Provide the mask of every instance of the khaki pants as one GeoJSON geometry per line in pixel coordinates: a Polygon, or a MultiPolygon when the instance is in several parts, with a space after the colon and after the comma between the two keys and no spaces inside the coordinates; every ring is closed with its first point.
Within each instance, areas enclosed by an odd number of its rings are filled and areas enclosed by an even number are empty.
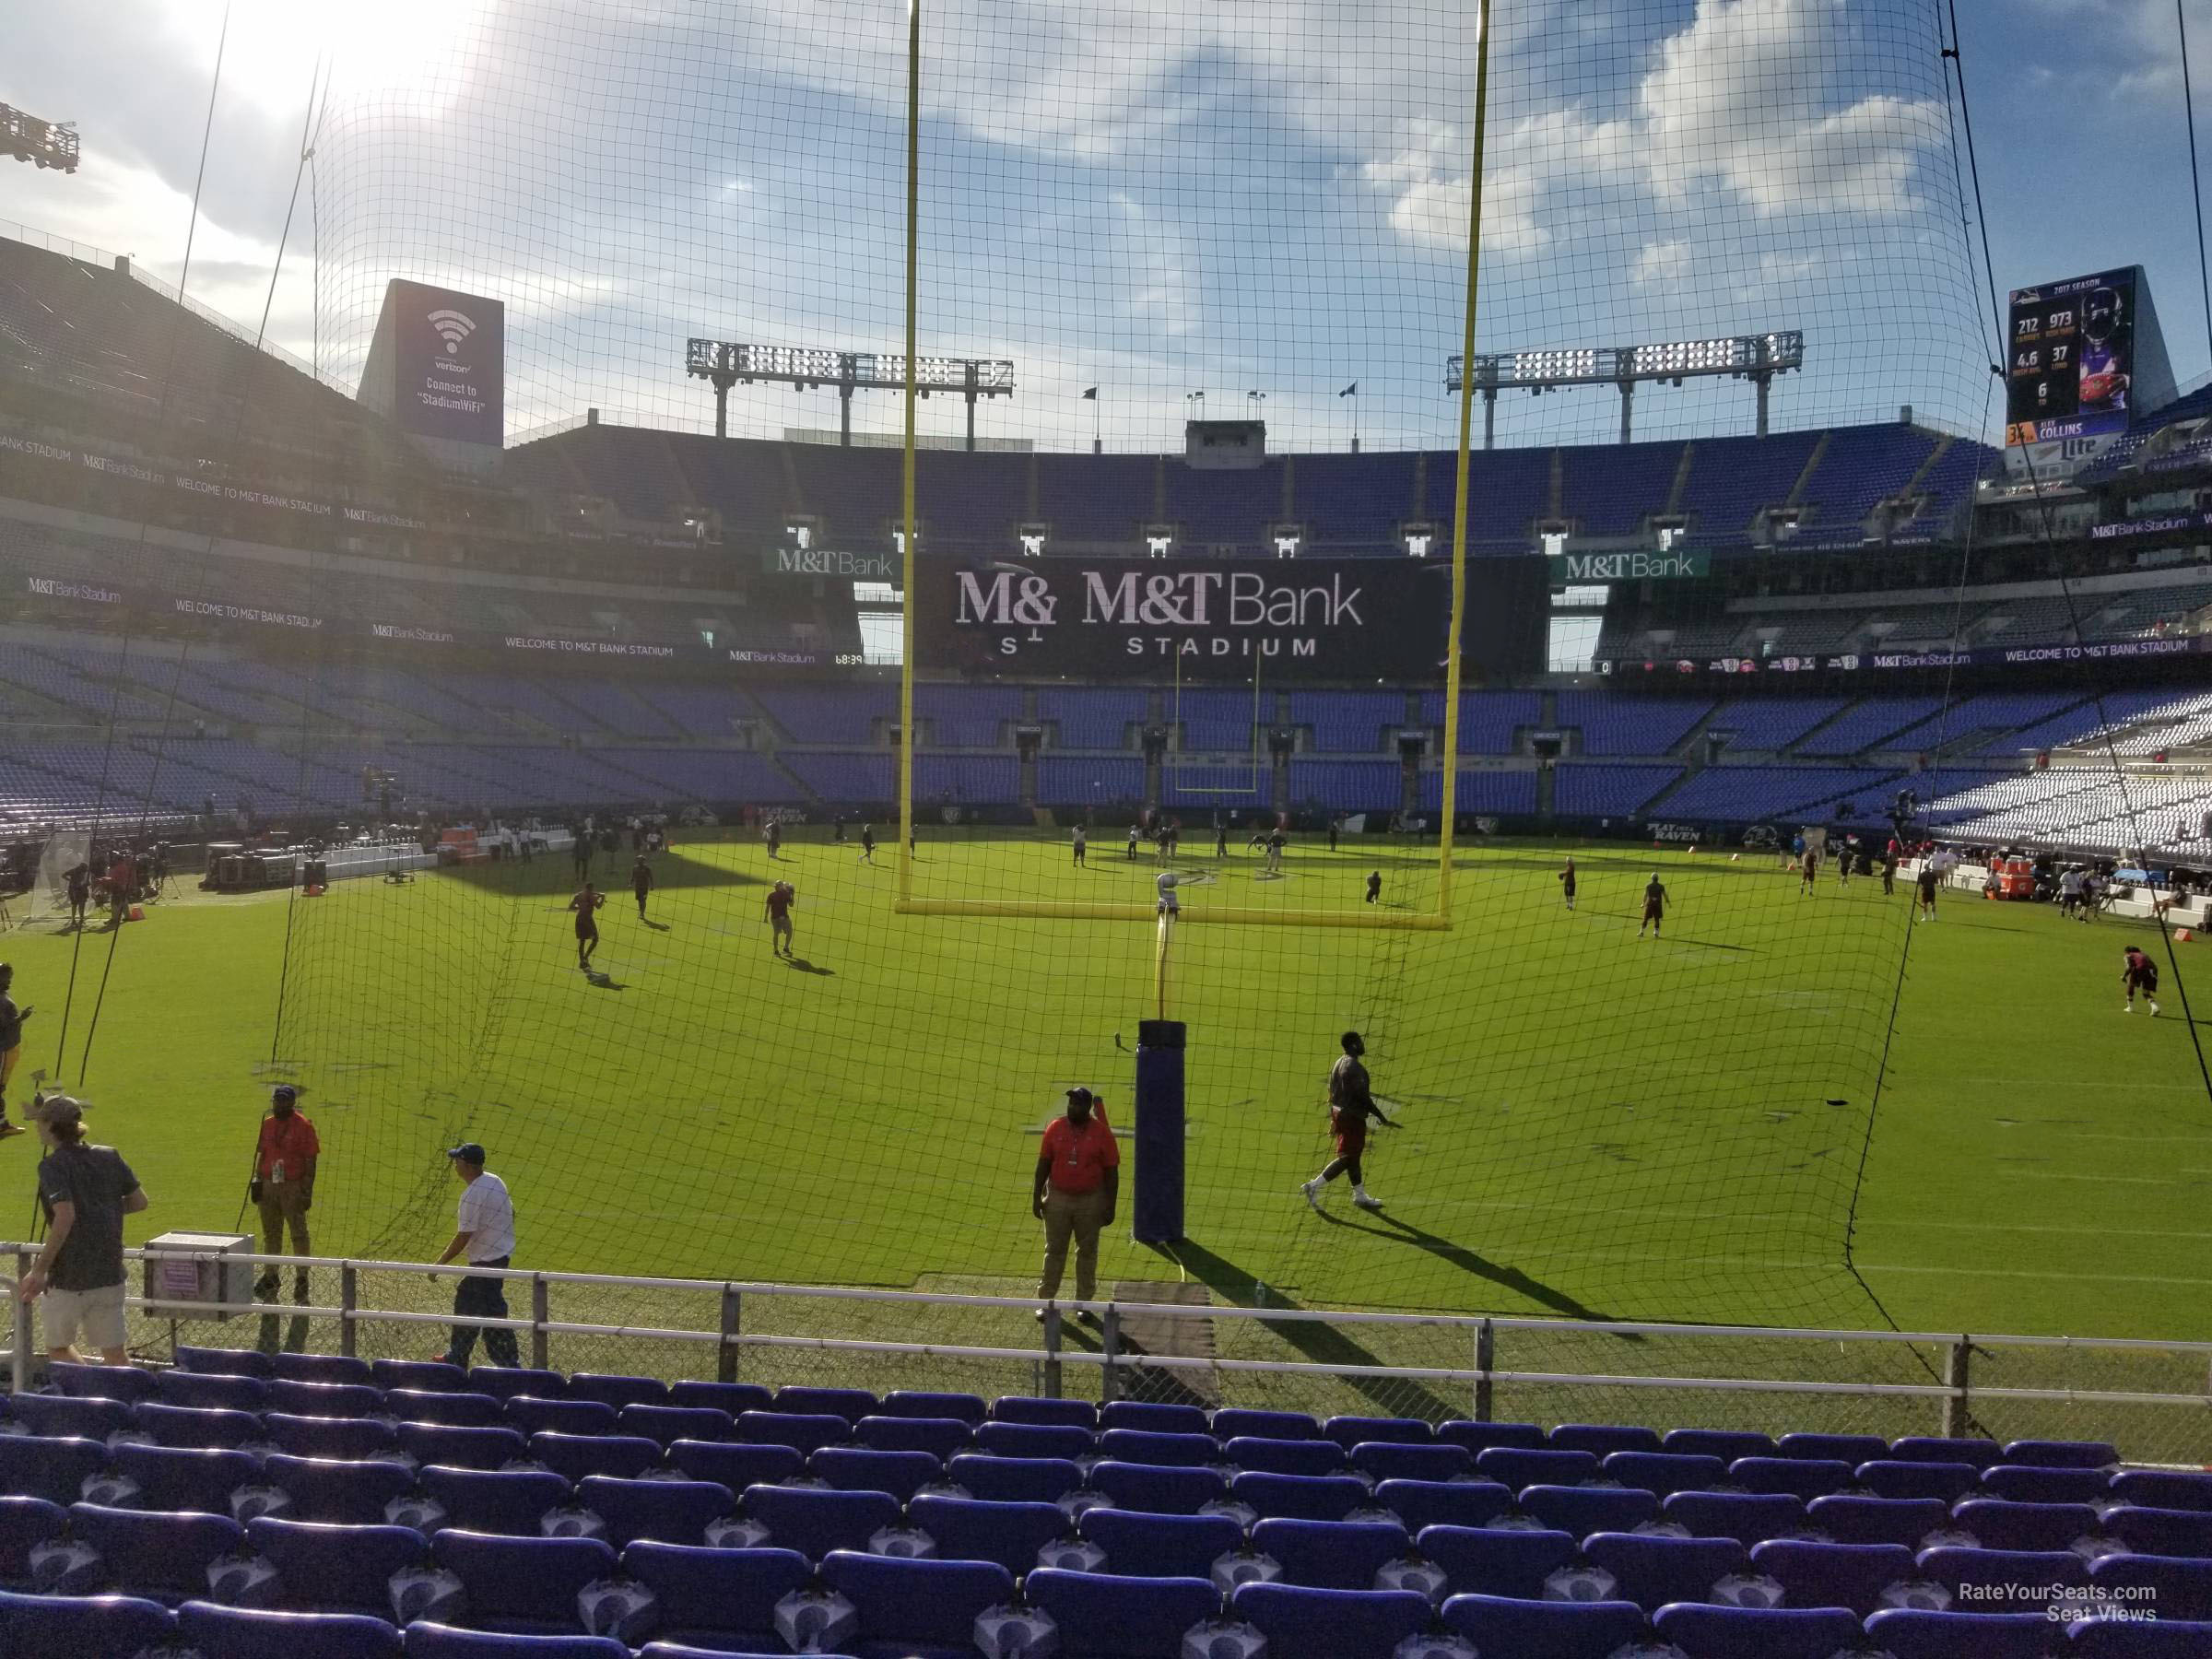
{"type": "MultiPolygon", "coordinates": [[[[287,1253],[302,1256],[312,1254],[308,1221],[308,1189],[300,1182],[288,1182],[276,1184],[265,1184],[258,1206],[264,1238],[263,1253],[272,1255],[287,1253]],[[288,1223],[291,1243],[288,1253],[284,1247],[284,1236],[288,1223]]],[[[309,1270],[303,1266],[293,1269],[296,1287],[305,1288],[309,1270]]],[[[264,1268],[264,1275],[273,1281],[280,1270],[273,1266],[264,1268]]]]}
{"type": "Polygon", "coordinates": [[[1047,1192],[1044,1209],[1046,1244],[1038,1292],[1041,1300],[1055,1298],[1061,1286],[1071,1236],[1076,1247],[1076,1300],[1094,1300],[1099,1237],[1106,1210],[1106,1194],[1103,1186],[1086,1193],[1067,1193],[1053,1187],[1047,1192]]]}

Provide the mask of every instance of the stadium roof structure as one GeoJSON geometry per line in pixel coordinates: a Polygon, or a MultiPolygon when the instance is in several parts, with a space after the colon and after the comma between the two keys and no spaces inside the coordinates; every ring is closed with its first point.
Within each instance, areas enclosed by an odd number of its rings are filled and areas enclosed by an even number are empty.
{"type": "Polygon", "coordinates": [[[314,378],[309,367],[137,271],[124,256],[105,265],[0,236],[0,381],[47,406],[57,399],[82,404],[119,437],[151,438],[148,448],[172,447],[179,433],[196,432],[198,448],[232,440],[308,459],[325,476],[429,479],[429,470],[388,424],[314,378]]]}

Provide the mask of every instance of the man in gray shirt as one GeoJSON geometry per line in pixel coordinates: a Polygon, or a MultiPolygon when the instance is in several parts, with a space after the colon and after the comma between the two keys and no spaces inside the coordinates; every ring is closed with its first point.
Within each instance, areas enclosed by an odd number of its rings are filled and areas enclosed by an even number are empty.
{"type": "Polygon", "coordinates": [[[64,1094],[37,1099],[29,1110],[48,1151],[38,1171],[38,1192],[49,1223],[44,1249],[18,1288],[25,1302],[45,1296],[42,1324],[49,1354],[55,1360],[80,1361],[76,1344],[79,1334],[100,1350],[104,1364],[127,1363],[124,1310],[124,1217],[147,1209],[148,1201],[134,1173],[114,1148],[87,1143],[80,1102],[64,1094]]]}

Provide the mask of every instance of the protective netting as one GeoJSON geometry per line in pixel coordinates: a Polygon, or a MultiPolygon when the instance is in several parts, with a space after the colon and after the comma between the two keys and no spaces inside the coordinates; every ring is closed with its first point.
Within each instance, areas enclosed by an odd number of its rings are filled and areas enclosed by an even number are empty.
{"type": "MultiPolygon", "coordinates": [[[[1257,10],[952,0],[921,8],[917,301],[922,352],[1014,362],[1014,394],[982,401],[975,428],[986,442],[1141,453],[1180,448],[1183,416],[1265,418],[1276,450],[1440,449],[1455,430],[1444,359],[1461,348],[1478,13],[1429,0],[1257,10]]],[[[519,0],[458,7],[399,79],[368,83],[341,62],[315,159],[319,370],[350,391],[365,359],[388,278],[408,276],[506,300],[511,433],[582,418],[712,430],[712,392],[683,372],[687,338],[896,354],[904,335],[907,9],[872,0],[790,7],[713,0],[681,6],[519,0]]],[[[1984,430],[1974,302],[1935,16],[1926,0],[1613,0],[1568,14],[1536,0],[1494,6],[1479,351],[1627,346],[1801,328],[1806,368],[1775,384],[1778,428],[1914,416],[1956,432],[1984,430]]],[[[1751,394],[1731,380],[1641,388],[1637,430],[1653,438],[1749,430],[1751,394]]],[[[1499,410],[1500,442],[1611,438],[1618,396],[1600,385],[1499,410]]],[[[729,393],[733,436],[837,430],[835,389],[741,383],[729,393]]],[[[852,421],[863,434],[900,430],[897,397],[858,393],[852,421]]],[[[964,433],[963,400],[941,392],[918,410],[925,437],[964,433]]]]}
{"type": "MultiPolygon", "coordinates": [[[[994,705],[918,703],[909,732],[884,688],[764,688],[753,754],[698,796],[794,810],[774,853],[752,826],[677,833],[633,902],[629,834],[589,867],[608,895],[588,974],[573,954],[571,859],[499,860],[294,900],[276,1053],[365,1171],[321,1206],[329,1248],[421,1251],[451,1230],[446,1145],[481,1140],[517,1195],[524,1255],[558,1266],[908,1284],[920,1273],[1025,1274],[1036,1136],[1070,1085],[1094,1085],[1125,1130],[1137,1019],[1166,1010],[1192,1030],[1189,1241],[1171,1251],[1108,1244],[1112,1282],[1202,1282],[1229,1299],[1803,1323],[1868,1316],[1846,1244],[1909,911],[1869,880],[1815,891],[1737,846],[1585,857],[1571,911],[1548,851],[1486,848],[1483,820],[1551,811],[1563,777],[1484,763],[1568,716],[1562,698],[1468,710],[1450,931],[1402,925],[1441,916],[1444,579],[1426,595],[1439,643],[1416,664],[1355,653],[1308,678],[1151,655],[1128,671],[1021,647],[994,705]],[[1405,1128],[1375,1133],[1368,1182],[1390,1207],[1358,1213],[1339,1182],[1316,1215],[1298,1189],[1329,1157],[1321,1085],[1345,1029],[1365,1031],[1378,1089],[1405,1128]],[[957,912],[899,915],[898,778],[913,765],[912,895],[957,912]],[[1189,877],[1164,976],[1153,911],[1165,870],[1189,877]],[[794,887],[792,954],[773,955],[765,903],[776,880],[794,887]],[[1637,926],[1651,882],[1667,890],[1662,935],[1637,926]],[[1348,729],[1368,759],[1307,760],[1348,729]]],[[[1339,517],[1443,564],[1453,524],[1527,542],[1569,486],[1553,452],[1500,455],[1460,500],[1443,370],[1466,317],[1477,11],[1438,3],[1246,13],[966,3],[923,9],[913,261],[920,350],[1014,363],[1012,396],[917,406],[924,439],[1108,453],[1047,514],[1035,465],[934,477],[922,526],[997,524],[991,558],[1022,559],[1019,525],[1051,517],[1045,556],[1164,526],[1162,554],[1207,548],[1213,514],[1317,537],[1339,517]],[[1281,464],[1206,477],[1168,458],[1195,417],[1263,420],[1281,464]],[[1407,453],[1398,473],[1332,474],[1353,439],[1407,453]]],[[[907,285],[908,11],[887,6],[516,4],[459,9],[401,85],[338,85],[316,144],[318,371],[343,386],[359,379],[389,279],[422,279],[506,302],[509,434],[581,418],[712,430],[714,393],[683,372],[688,339],[897,353],[907,285]]],[[[1812,430],[1896,413],[1966,433],[1985,429],[1983,371],[1931,9],[1919,0],[1627,0],[1589,14],[1510,0],[1494,14],[1478,350],[1624,346],[1801,328],[1806,364],[1772,387],[1775,425],[1812,430]]],[[[1468,685],[1538,671],[1545,592],[1488,587],[1461,640],[1468,685]]],[[[903,516],[894,468],[833,473],[793,445],[768,488],[885,531],[903,516]]],[[[1753,394],[1731,380],[1639,388],[1640,434],[1746,432],[1753,394]]],[[[1610,437],[1622,394],[1601,385],[1497,412],[1503,443],[1610,437]]],[[[730,385],[732,436],[835,428],[834,385],[730,385]]],[[[665,515],[700,483],[670,452],[599,488],[665,515]]],[[[918,677],[982,672],[944,640],[941,582],[914,588],[918,677]]],[[[899,399],[858,392],[851,419],[863,434],[898,429],[899,399]]],[[[1681,494],[1673,462],[1634,484],[1638,520],[1681,494]]],[[[1791,498],[1813,441],[1761,488],[1791,498]]]]}

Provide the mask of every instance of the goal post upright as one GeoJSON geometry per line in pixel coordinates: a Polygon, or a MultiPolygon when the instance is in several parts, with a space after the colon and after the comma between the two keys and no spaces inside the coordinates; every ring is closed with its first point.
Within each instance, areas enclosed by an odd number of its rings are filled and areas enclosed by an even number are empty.
{"type": "MultiPolygon", "coordinates": [[[[1452,592],[1446,656],[1445,713],[1439,842],[1438,912],[1448,925],[1452,909],[1452,882],[1455,835],[1462,677],[1462,640],[1465,616],[1473,374],[1461,374],[1452,547],[1452,592]]],[[[1462,362],[1473,364],[1477,335],[1481,216],[1489,57],[1490,0],[1478,0],[1477,74],[1467,229],[1468,242],[1462,362]]]]}
{"type": "Polygon", "coordinates": [[[900,722],[898,898],[901,909],[912,901],[915,606],[917,601],[916,471],[916,412],[918,203],[921,23],[920,0],[909,0],[904,284],[904,373],[901,487],[901,642],[900,722]]]}

